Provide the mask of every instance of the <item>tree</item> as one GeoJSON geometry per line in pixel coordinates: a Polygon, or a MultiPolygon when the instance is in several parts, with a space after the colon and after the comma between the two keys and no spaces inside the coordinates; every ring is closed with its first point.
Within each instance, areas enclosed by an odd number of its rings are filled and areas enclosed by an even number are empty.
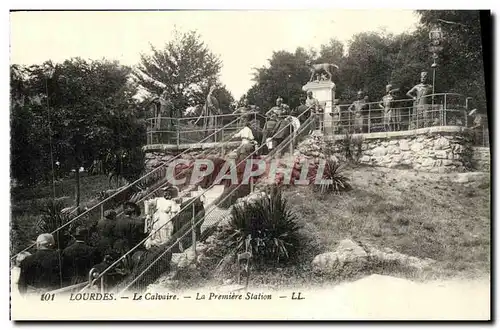
{"type": "Polygon", "coordinates": [[[277,98],[281,96],[286,104],[293,108],[300,104],[300,96],[304,94],[302,87],[309,79],[310,75],[309,71],[305,64],[306,60],[311,59],[311,55],[302,48],[298,48],[294,53],[284,51],[274,52],[269,62],[269,67],[255,68],[254,77],[255,85],[251,87],[247,94],[250,103],[256,104],[261,110],[265,112],[274,105],[277,98]]]}
{"type": "Polygon", "coordinates": [[[140,86],[150,93],[159,96],[163,91],[167,90],[175,107],[185,109],[196,104],[204,104],[206,96],[211,85],[217,84],[218,78],[222,63],[218,56],[211,52],[202,40],[196,31],[181,33],[175,30],[173,40],[166,43],[162,50],[151,46],[151,54],[142,54],[140,63],[134,73],[135,78],[140,86]]]}
{"type": "MultiPolygon", "coordinates": [[[[104,161],[109,154],[118,155],[122,159],[124,154],[134,154],[142,147],[145,137],[144,125],[137,117],[137,105],[132,97],[136,92],[136,86],[129,81],[130,68],[122,66],[116,62],[104,61],[87,61],[77,58],[65,61],[55,67],[50,62],[25,68],[26,74],[22,81],[22,94],[42,101],[26,103],[24,107],[13,106],[13,141],[12,145],[13,165],[17,164],[28,156],[31,156],[30,163],[36,163],[47,179],[51,172],[51,159],[59,161],[62,171],[67,173],[74,170],[76,182],[76,205],[80,200],[79,187],[80,167],[89,168],[97,161],[104,161]],[[52,66],[54,70],[51,79],[47,75],[47,68],[52,66]],[[51,140],[53,148],[48,147],[51,140]],[[49,109],[51,114],[49,122],[49,109]]],[[[123,173],[134,172],[136,176],[138,171],[129,168],[144,166],[136,157],[134,162],[124,162],[125,169],[123,173]]],[[[14,176],[24,179],[25,173],[13,172],[14,176]]],[[[107,172],[113,171],[116,167],[108,166],[103,169],[107,172]]],[[[17,89],[20,83],[11,84],[17,89]]],[[[33,182],[41,180],[37,178],[33,182]]]]}
{"type": "Polygon", "coordinates": [[[443,50],[438,61],[439,66],[437,70],[436,87],[436,91],[447,91],[461,93],[474,98],[479,111],[484,113],[486,109],[486,103],[484,69],[481,32],[480,13],[476,10],[433,10],[431,11],[419,10],[420,17],[420,21],[424,29],[428,32],[435,24],[440,26],[444,35],[443,46],[443,50]]]}

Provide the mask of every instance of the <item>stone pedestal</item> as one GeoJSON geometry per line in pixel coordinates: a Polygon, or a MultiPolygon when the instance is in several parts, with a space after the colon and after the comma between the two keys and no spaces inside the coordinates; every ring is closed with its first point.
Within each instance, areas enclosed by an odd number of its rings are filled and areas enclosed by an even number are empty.
{"type": "Polygon", "coordinates": [[[333,107],[333,102],[335,98],[335,90],[336,86],[333,82],[329,81],[315,81],[306,83],[301,89],[306,92],[312,91],[314,99],[317,99],[320,105],[324,105],[323,122],[324,127],[323,131],[326,134],[331,134],[332,130],[332,125],[333,119],[331,115],[333,107]]]}

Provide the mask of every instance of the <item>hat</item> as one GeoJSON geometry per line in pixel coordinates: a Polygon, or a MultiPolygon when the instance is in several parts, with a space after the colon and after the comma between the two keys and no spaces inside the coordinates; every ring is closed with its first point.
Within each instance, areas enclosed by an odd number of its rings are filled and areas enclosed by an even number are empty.
{"type": "Polygon", "coordinates": [[[133,209],[135,214],[138,215],[142,214],[141,213],[141,210],[139,206],[135,203],[128,201],[124,203],[123,204],[123,209],[125,210],[127,208],[131,208],[133,209]]]}
{"type": "Polygon", "coordinates": [[[175,198],[179,193],[179,188],[175,186],[166,186],[161,189],[162,191],[167,192],[167,191],[170,192],[175,198]]]}
{"type": "Polygon", "coordinates": [[[108,219],[113,220],[115,219],[117,214],[116,213],[114,210],[106,210],[104,213],[104,217],[108,219]]]}
{"type": "Polygon", "coordinates": [[[83,240],[87,238],[88,238],[89,234],[89,230],[86,228],[82,226],[76,228],[74,236],[77,239],[83,240]]]}
{"type": "Polygon", "coordinates": [[[43,233],[45,234],[42,234],[37,237],[36,244],[37,248],[48,248],[51,246],[55,245],[55,241],[53,235],[48,233],[43,233]]]}
{"type": "Polygon", "coordinates": [[[424,72],[421,72],[421,77],[427,77],[428,73],[426,71],[422,71],[424,72]]]}
{"type": "Polygon", "coordinates": [[[276,100],[277,101],[283,101],[283,99],[280,95],[276,100]]]}

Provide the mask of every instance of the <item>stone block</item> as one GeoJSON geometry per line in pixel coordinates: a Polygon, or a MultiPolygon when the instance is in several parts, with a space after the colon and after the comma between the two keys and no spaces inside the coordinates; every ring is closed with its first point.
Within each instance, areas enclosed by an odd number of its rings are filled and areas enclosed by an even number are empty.
{"type": "Polygon", "coordinates": [[[380,146],[373,149],[373,156],[378,157],[385,156],[387,153],[387,149],[381,146],[380,146]]]}
{"type": "Polygon", "coordinates": [[[447,159],[448,157],[447,152],[443,150],[439,150],[435,151],[435,157],[439,159],[447,159]]]}
{"type": "Polygon", "coordinates": [[[418,152],[422,150],[423,148],[424,150],[424,146],[423,143],[419,142],[415,142],[411,144],[410,150],[414,152],[418,152]]]}
{"type": "Polygon", "coordinates": [[[410,145],[408,144],[408,140],[399,140],[399,148],[401,151],[405,151],[410,150],[410,145]]]}

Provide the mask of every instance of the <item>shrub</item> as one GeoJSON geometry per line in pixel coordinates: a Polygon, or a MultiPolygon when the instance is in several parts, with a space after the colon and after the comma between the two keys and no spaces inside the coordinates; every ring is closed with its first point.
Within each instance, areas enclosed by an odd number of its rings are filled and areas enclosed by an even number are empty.
{"type": "Polygon", "coordinates": [[[326,159],[322,180],[328,180],[331,182],[316,184],[313,185],[314,189],[322,194],[327,193],[339,193],[343,191],[347,191],[351,189],[350,180],[347,176],[343,175],[343,169],[341,165],[337,162],[330,159],[326,159]]]}
{"type": "MultiPolygon", "coordinates": [[[[68,216],[61,213],[61,210],[65,207],[64,203],[60,200],[49,200],[40,210],[41,215],[39,219],[36,224],[37,234],[47,233],[51,233],[68,222],[70,220],[68,216]]],[[[71,239],[69,232],[70,226],[68,226],[60,230],[59,230],[53,234],[55,242],[56,247],[63,249],[71,239]]]]}
{"type": "Polygon", "coordinates": [[[241,205],[235,205],[232,210],[231,230],[232,232],[228,239],[228,247],[232,249],[237,253],[242,253],[246,251],[246,243],[247,241],[253,255],[253,261],[260,263],[278,263],[295,258],[299,245],[299,240],[298,233],[299,227],[296,222],[296,216],[291,211],[285,199],[278,188],[273,188],[270,195],[257,200],[251,203],[245,203],[241,205]]]}

